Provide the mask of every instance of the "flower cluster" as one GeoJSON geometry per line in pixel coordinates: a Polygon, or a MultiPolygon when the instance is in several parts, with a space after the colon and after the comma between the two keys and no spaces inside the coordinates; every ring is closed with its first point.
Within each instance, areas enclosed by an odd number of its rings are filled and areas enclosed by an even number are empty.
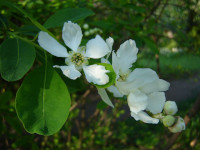
{"type": "Polygon", "coordinates": [[[68,52],[66,48],[60,44],[52,37],[47,33],[42,31],[39,33],[38,40],[40,46],[53,55],[59,57],[65,58],[65,65],[61,66],[53,66],[61,69],[64,75],[71,79],[75,80],[81,76],[82,69],[88,82],[95,84],[97,86],[98,92],[104,102],[113,107],[114,106],[108,96],[106,90],[112,93],[114,97],[127,97],[127,102],[130,109],[131,116],[136,120],[140,120],[146,123],[156,124],[160,121],[172,132],[179,132],[185,129],[185,123],[181,117],[174,117],[177,111],[177,107],[175,102],[167,101],[166,103],[165,91],[167,91],[170,85],[168,82],[159,78],[154,70],[147,68],[138,68],[132,69],[135,61],[136,63],[137,57],[138,49],[134,40],[128,40],[123,43],[116,52],[112,49],[114,41],[110,36],[105,42],[98,34],[94,39],[89,40],[85,46],[80,46],[82,37],[82,32],[80,26],[69,21],[63,24],[62,37],[65,43],[72,51],[68,52]],[[112,70],[107,70],[105,66],[100,64],[103,63],[112,66],[115,77],[113,85],[106,87],[102,86],[110,82],[111,78],[108,74],[112,70]],[[101,59],[101,63],[95,64],[90,64],[88,59],[101,59]],[[112,64],[107,60],[111,53],[112,57],[112,64]]]}

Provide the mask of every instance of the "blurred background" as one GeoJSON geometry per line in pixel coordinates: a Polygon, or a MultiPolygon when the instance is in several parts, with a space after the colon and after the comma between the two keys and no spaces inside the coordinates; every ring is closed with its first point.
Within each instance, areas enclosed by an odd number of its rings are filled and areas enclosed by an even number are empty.
{"type": "MultiPolygon", "coordinates": [[[[179,109],[178,115],[185,117],[187,124],[187,129],[180,134],[173,135],[162,124],[154,125],[138,122],[131,118],[126,99],[113,99],[116,108],[112,109],[104,104],[99,97],[95,88],[88,85],[81,79],[74,81],[66,80],[72,99],[72,105],[70,114],[68,119],[61,131],[49,137],[29,134],[24,129],[16,114],[15,107],[15,95],[23,79],[17,82],[7,82],[0,78],[0,150],[24,150],[28,149],[37,150],[58,150],[62,149],[73,150],[151,150],[157,149],[188,150],[192,149],[196,150],[200,150],[200,115],[199,111],[200,99],[198,95],[200,95],[200,0],[104,0],[100,1],[96,0],[9,0],[23,8],[42,24],[53,14],[57,11],[63,8],[87,8],[93,11],[94,15],[78,22],[82,29],[84,36],[83,44],[96,35],[99,34],[105,39],[110,36],[114,38],[115,42],[113,47],[116,51],[124,41],[130,39],[134,39],[139,50],[138,59],[132,68],[151,68],[157,72],[161,78],[171,82],[170,88],[166,93],[167,100],[171,100],[176,101],[179,109]]],[[[1,7],[0,12],[0,20],[7,24],[13,29],[20,28],[19,30],[23,31],[24,35],[30,38],[31,34],[36,35],[39,31],[26,17],[5,7],[1,7]]],[[[50,29],[62,42],[61,28],[50,29]]],[[[5,34],[1,34],[0,39],[0,43],[2,42],[5,34]]],[[[35,64],[39,63],[39,56],[37,56],[35,64]]]]}

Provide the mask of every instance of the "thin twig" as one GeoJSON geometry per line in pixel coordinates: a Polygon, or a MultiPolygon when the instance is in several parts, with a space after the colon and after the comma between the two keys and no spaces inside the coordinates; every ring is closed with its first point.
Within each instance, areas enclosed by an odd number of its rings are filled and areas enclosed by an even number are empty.
{"type": "Polygon", "coordinates": [[[71,106],[70,111],[71,112],[72,111],[79,106],[82,99],[84,99],[90,94],[91,90],[89,89],[85,91],[85,92],[82,96],[75,104],[71,106]]]}

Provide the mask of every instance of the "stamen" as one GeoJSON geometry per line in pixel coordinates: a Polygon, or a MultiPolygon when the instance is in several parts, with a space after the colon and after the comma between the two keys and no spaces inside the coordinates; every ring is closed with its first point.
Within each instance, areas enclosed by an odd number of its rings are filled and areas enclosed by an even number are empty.
{"type": "Polygon", "coordinates": [[[82,54],[78,53],[74,53],[71,58],[71,62],[72,62],[77,66],[83,65],[82,64],[84,61],[84,56],[82,54]]]}
{"type": "Polygon", "coordinates": [[[125,75],[120,75],[120,77],[116,80],[119,81],[125,81],[127,79],[128,75],[129,74],[123,74],[125,75]]]}

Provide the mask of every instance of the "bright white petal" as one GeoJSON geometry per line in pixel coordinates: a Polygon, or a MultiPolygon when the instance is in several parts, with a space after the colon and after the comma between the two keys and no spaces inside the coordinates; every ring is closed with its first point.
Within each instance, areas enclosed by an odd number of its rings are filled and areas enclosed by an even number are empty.
{"type": "Polygon", "coordinates": [[[137,68],[133,70],[134,71],[130,73],[127,79],[129,81],[138,80],[138,82],[142,82],[143,84],[146,84],[155,80],[155,79],[159,79],[159,78],[156,72],[153,70],[149,68],[137,68]],[[143,82],[141,81],[145,81],[143,82]]]}
{"type": "Polygon", "coordinates": [[[122,74],[127,72],[134,62],[136,61],[137,57],[138,48],[136,46],[135,41],[130,39],[130,40],[125,41],[122,45],[121,43],[119,50],[117,52],[117,56],[119,59],[119,63],[120,71],[122,74]]]}
{"type": "Polygon", "coordinates": [[[144,86],[140,88],[140,90],[147,94],[149,94],[155,92],[167,91],[169,89],[170,83],[166,81],[161,79],[156,79],[158,80],[154,80],[154,81],[144,85],[144,86]]]}
{"type": "Polygon", "coordinates": [[[148,96],[148,100],[147,111],[148,109],[151,113],[156,114],[162,112],[166,99],[164,92],[155,92],[151,94],[148,96]]]}
{"type": "Polygon", "coordinates": [[[102,57],[109,53],[110,51],[110,50],[108,46],[104,40],[98,35],[93,39],[89,40],[87,44],[86,45],[86,55],[84,56],[91,58],[97,59],[102,57]]]}
{"type": "Polygon", "coordinates": [[[142,110],[145,110],[148,103],[147,100],[148,99],[147,96],[138,90],[136,90],[136,91],[129,94],[128,97],[128,104],[130,108],[131,112],[137,113],[136,114],[142,110]]]}
{"type": "Polygon", "coordinates": [[[93,82],[95,84],[99,85],[103,85],[109,82],[109,77],[106,73],[110,72],[104,68],[106,67],[103,66],[94,64],[94,65],[87,66],[83,66],[83,70],[85,74],[86,78],[88,81],[89,82],[93,82]]]}
{"type": "Polygon", "coordinates": [[[131,116],[134,118],[135,118],[136,121],[140,120],[144,122],[145,123],[153,124],[157,124],[159,121],[159,119],[153,118],[148,115],[148,114],[143,111],[141,111],[136,114],[133,112],[131,112],[131,116]]]}
{"type": "Polygon", "coordinates": [[[67,49],[59,43],[52,37],[46,32],[40,31],[38,37],[38,42],[41,47],[53,55],[59,57],[68,57],[67,49]]]}
{"type": "Polygon", "coordinates": [[[107,88],[108,91],[112,93],[113,93],[114,97],[123,97],[123,94],[120,93],[116,87],[117,86],[111,86],[107,88]]]}
{"type": "Polygon", "coordinates": [[[56,66],[58,65],[54,66],[54,67],[59,68],[62,70],[63,74],[69,78],[74,80],[81,76],[81,73],[76,69],[74,65],[66,66],[56,66]]]}
{"type": "Polygon", "coordinates": [[[62,37],[66,45],[74,51],[78,51],[77,50],[81,42],[82,36],[83,36],[82,33],[81,29],[79,25],[75,23],[73,23],[70,21],[66,22],[65,21],[62,32],[62,37]]]}
{"type": "Polygon", "coordinates": [[[121,93],[126,95],[128,94],[135,89],[142,87],[145,87],[145,85],[154,81],[155,80],[159,79],[156,73],[156,72],[151,69],[147,68],[137,68],[132,72],[130,73],[126,81],[122,82],[118,82],[117,80],[116,85],[117,87],[121,93]]]}
{"type": "Polygon", "coordinates": [[[111,53],[113,45],[114,41],[113,38],[110,37],[106,39],[106,42],[110,50],[111,53]]]}
{"type": "MultiPolygon", "coordinates": [[[[119,64],[118,59],[114,51],[112,53],[112,66],[116,74],[119,76],[119,64]]],[[[117,78],[118,78],[118,77],[117,76],[117,78]]]]}
{"type": "Polygon", "coordinates": [[[104,88],[97,88],[98,92],[98,93],[101,97],[104,102],[110,106],[114,108],[114,106],[111,101],[106,92],[104,88]]]}
{"type": "Polygon", "coordinates": [[[138,115],[139,114],[137,114],[133,112],[131,112],[131,116],[137,121],[141,120],[140,119],[138,115]]]}

